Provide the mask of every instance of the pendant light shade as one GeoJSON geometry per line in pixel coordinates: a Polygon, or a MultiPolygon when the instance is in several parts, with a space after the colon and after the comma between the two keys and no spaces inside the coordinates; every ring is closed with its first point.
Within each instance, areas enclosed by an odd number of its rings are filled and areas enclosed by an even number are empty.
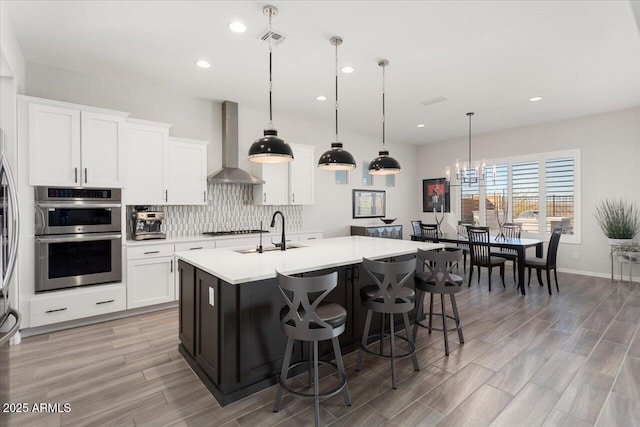
{"type": "Polygon", "coordinates": [[[341,37],[332,37],[330,40],[331,44],[335,47],[335,141],[331,145],[331,149],[322,154],[319,160],[318,165],[319,168],[327,170],[351,170],[356,168],[356,163],[354,157],[347,151],[343,149],[343,144],[339,142],[338,123],[338,46],[343,43],[341,37]]]}
{"type": "Polygon", "coordinates": [[[260,163],[280,163],[292,161],[294,157],[291,147],[282,139],[277,136],[277,131],[273,127],[272,121],[273,117],[272,100],[272,30],[271,22],[273,16],[277,15],[278,11],[275,6],[268,5],[263,8],[263,13],[268,16],[269,26],[269,117],[269,128],[264,130],[264,136],[255,141],[250,147],[248,155],[248,159],[253,162],[260,163]]]}
{"type": "Polygon", "coordinates": [[[401,167],[398,161],[389,155],[389,150],[384,149],[385,143],[385,84],[385,67],[389,64],[389,60],[379,60],[378,65],[382,67],[383,74],[382,85],[382,134],[383,150],[380,151],[378,157],[371,161],[368,168],[369,174],[374,175],[384,175],[397,174],[401,172],[401,167]]]}
{"type": "Polygon", "coordinates": [[[249,160],[258,163],[278,163],[290,161],[293,159],[293,153],[291,147],[282,139],[277,137],[277,130],[273,129],[264,129],[264,137],[257,140],[251,145],[248,155],[249,160]]]}
{"type": "Polygon", "coordinates": [[[401,172],[401,167],[398,161],[394,158],[389,156],[389,151],[385,150],[379,152],[379,156],[370,162],[369,169],[369,174],[374,175],[382,175],[397,174],[401,172]]]}

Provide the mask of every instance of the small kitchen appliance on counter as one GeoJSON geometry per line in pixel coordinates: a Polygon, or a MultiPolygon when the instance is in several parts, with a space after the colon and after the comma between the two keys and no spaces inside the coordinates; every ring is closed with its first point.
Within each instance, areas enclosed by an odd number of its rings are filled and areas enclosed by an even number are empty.
{"type": "Polygon", "coordinates": [[[133,212],[131,217],[132,223],[132,238],[135,240],[160,239],[166,239],[166,234],[161,231],[161,225],[164,218],[164,212],[161,211],[157,212],[152,212],[136,207],[136,211],[133,212]]]}

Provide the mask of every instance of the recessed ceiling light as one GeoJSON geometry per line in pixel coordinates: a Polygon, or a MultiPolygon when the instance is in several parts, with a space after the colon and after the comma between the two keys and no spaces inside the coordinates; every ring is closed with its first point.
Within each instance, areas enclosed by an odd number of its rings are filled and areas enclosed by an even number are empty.
{"type": "Polygon", "coordinates": [[[229,24],[229,26],[230,30],[237,33],[242,33],[246,31],[247,29],[245,25],[242,22],[236,21],[229,24]]]}
{"type": "Polygon", "coordinates": [[[425,126],[425,124],[417,124],[417,127],[420,128],[424,128],[425,126]]]}
{"type": "Polygon", "coordinates": [[[530,103],[531,102],[535,102],[539,101],[543,99],[543,97],[539,96],[535,96],[531,98],[529,98],[530,103]]]}
{"type": "Polygon", "coordinates": [[[344,73],[352,73],[354,70],[354,68],[350,66],[345,66],[340,70],[344,73]]]}
{"type": "Polygon", "coordinates": [[[316,99],[319,101],[324,101],[328,98],[326,96],[320,95],[321,96],[317,96],[316,99]]]}
{"type": "Polygon", "coordinates": [[[204,60],[199,60],[194,64],[200,68],[207,69],[211,67],[211,65],[208,61],[204,60]]]}

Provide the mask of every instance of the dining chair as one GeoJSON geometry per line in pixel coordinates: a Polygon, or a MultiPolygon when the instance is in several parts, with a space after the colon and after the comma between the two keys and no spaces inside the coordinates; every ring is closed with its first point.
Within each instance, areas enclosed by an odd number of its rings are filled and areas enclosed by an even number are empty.
{"type": "Polygon", "coordinates": [[[413,231],[413,235],[419,238],[422,234],[421,228],[422,222],[421,220],[412,220],[411,223],[413,231]]]}
{"type": "MultiPolygon", "coordinates": [[[[474,225],[472,221],[458,221],[457,230],[458,235],[463,236],[468,236],[467,231],[467,227],[474,225]]],[[[463,270],[466,274],[466,268],[467,256],[470,252],[470,249],[468,243],[457,243],[456,246],[462,249],[463,253],[463,270]]]]}
{"type": "Polygon", "coordinates": [[[437,224],[421,224],[420,226],[421,230],[421,234],[423,241],[435,242],[436,244],[439,240],[438,229],[437,224]]]}
{"type": "MultiPolygon", "coordinates": [[[[505,248],[500,248],[499,250],[491,252],[491,255],[501,257],[512,262],[514,282],[516,280],[517,259],[518,257],[517,250],[513,249],[505,248]]],[[[510,238],[521,238],[521,224],[517,223],[505,223],[502,230],[505,237],[510,238]]]]}
{"type": "Polygon", "coordinates": [[[544,285],[542,280],[541,271],[546,270],[548,291],[550,296],[552,293],[550,271],[553,270],[557,292],[559,292],[556,263],[557,253],[559,242],[563,229],[562,227],[555,227],[552,232],[547,251],[547,258],[529,257],[525,259],[525,266],[528,270],[528,286],[530,285],[531,277],[531,269],[535,267],[540,287],[544,285]]]}
{"type": "Polygon", "coordinates": [[[499,257],[491,256],[489,242],[489,227],[467,227],[470,250],[470,270],[468,284],[470,287],[473,274],[473,267],[478,266],[478,283],[480,279],[481,266],[488,268],[489,275],[488,282],[490,292],[491,290],[491,275],[493,267],[499,267],[503,286],[505,288],[504,275],[504,271],[505,259],[499,257]]]}

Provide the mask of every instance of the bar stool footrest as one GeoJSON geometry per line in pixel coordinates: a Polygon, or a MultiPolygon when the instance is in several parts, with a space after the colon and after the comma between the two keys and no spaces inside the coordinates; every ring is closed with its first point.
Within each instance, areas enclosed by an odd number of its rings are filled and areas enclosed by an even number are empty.
{"type": "MultiPolygon", "coordinates": [[[[294,390],[288,386],[282,378],[278,379],[280,386],[289,393],[296,396],[304,398],[327,398],[336,395],[342,391],[346,385],[346,375],[342,376],[340,384],[334,388],[328,391],[318,394],[317,396],[313,393],[305,393],[298,391],[294,390]]],[[[309,362],[305,360],[294,364],[289,366],[289,370],[293,369],[304,364],[306,365],[309,362]]],[[[337,370],[337,366],[335,363],[326,361],[318,360],[318,364],[329,365],[335,367],[337,370]]],[[[288,377],[288,371],[287,374],[288,377]]]]}
{"type": "MultiPolygon", "coordinates": [[[[417,321],[416,319],[415,324],[429,330],[434,331],[445,331],[445,329],[441,328],[431,327],[427,325],[422,323],[422,321],[417,321]]],[[[462,326],[461,322],[459,326],[452,327],[450,328],[446,328],[447,332],[451,331],[455,331],[460,329],[463,327],[462,326]]],[[[437,316],[437,318],[442,318],[442,313],[437,313],[433,312],[431,316],[437,316]]],[[[447,318],[453,320],[453,321],[457,321],[458,320],[454,317],[449,315],[446,315],[447,318]]],[[[425,321],[428,319],[428,314],[430,313],[425,313],[426,318],[425,321]]]]}
{"type": "MultiPolygon", "coordinates": [[[[380,352],[373,351],[367,348],[360,343],[360,348],[365,352],[373,356],[388,359],[399,359],[413,356],[416,351],[415,345],[411,346],[408,352],[400,354],[397,354],[393,356],[379,353],[380,352]]],[[[373,338],[380,337],[381,340],[390,335],[376,334],[372,334],[367,338],[373,338]]],[[[395,335],[395,337],[403,340],[409,342],[407,338],[399,335],[395,335]]]]}

